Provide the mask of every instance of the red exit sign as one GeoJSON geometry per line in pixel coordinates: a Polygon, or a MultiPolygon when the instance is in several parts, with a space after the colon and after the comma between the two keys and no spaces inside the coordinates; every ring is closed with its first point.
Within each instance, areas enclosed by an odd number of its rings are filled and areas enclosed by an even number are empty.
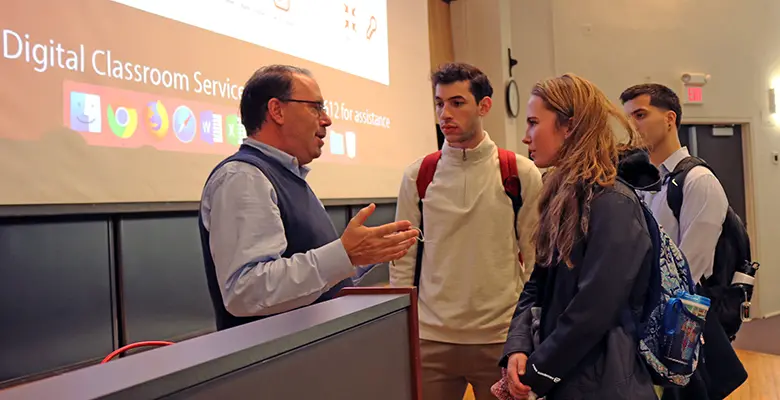
{"type": "Polygon", "coordinates": [[[693,104],[703,104],[703,87],[699,86],[686,86],[686,103],[693,104]]]}

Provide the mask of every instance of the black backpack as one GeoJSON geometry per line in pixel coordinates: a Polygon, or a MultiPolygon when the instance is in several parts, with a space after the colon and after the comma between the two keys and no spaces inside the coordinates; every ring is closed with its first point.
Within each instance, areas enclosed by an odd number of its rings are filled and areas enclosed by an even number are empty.
{"type": "MultiPolygon", "coordinates": [[[[712,300],[711,308],[718,317],[728,336],[733,341],[743,321],[749,318],[750,308],[754,285],[742,282],[733,283],[736,272],[740,272],[754,278],[759,264],[752,261],[749,236],[743,222],[733,209],[729,206],[716,247],[712,276],[703,279],[700,283],[701,294],[712,300]]],[[[678,163],[674,170],[667,177],[667,203],[679,223],[680,212],[683,202],[683,190],[686,177],[693,167],[702,166],[707,168],[714,173],[711,167],[702,159],[693,156],[689,156],[678,163]]]]}

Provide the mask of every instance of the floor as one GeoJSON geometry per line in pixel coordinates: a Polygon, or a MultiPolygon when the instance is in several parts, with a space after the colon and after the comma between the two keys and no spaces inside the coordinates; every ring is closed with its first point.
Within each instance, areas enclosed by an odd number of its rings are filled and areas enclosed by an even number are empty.
{"type": "MultiPolygon", "coordinates": [[[[776,355],[743,350],[737,350],[739,356],[748,372],[749,377],[745,384],[726,399],[728,400],[780,400],[780,355],[776,355]]],[[[475,400],[470,387],[462,400],[475,400]]]]}
{"type": "Polygon", "coordinates": [[[748,381],[727,399],[732,400],[759,400],[769,399],[780,400],[780,356],[771,354],[761,353],[743,350],[737,350],[739,356],[748,372],[748,381]]]}

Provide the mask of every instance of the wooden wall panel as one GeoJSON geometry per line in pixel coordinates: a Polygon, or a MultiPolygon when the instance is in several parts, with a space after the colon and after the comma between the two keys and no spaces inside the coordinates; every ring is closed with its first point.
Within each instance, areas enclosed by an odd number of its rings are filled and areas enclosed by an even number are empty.
{"type": "MultiPolygon", "coordinates": [[[[429,43],[431,71],[435,69],[441,64],[454,61],[454,50],[452,30],[450,15],[450,5],[442,0],[428,0],[429,43]]],[[[436,117],[434,113],[434,121],[436,121],[436,117]]]]}
{"type": "Polygon", "coordinates": [[[439,64],[454,61],[454,51],[452,35],[452,29],[450,17],[450,6],[442,0],[428,0],[429,39],[430,47],[430,54],[431,70],[435,69],[439,64]]]}

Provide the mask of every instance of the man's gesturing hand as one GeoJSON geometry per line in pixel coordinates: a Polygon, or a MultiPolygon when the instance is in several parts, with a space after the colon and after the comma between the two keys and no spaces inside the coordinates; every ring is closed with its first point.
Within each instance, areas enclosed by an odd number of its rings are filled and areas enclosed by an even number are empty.
{"type": "Polygon", "coordinates": [[[367,227],[363,225],[368,217],[372,214],[376,206],[371,204],[358,212],[349,223],[341,237],[342,243],[353,265],[364,265],[392,261],[403,257],[414,243],[418,234],[418,230],[412,229],[410,221],[400,221],[376,227],[367,227]]]}

